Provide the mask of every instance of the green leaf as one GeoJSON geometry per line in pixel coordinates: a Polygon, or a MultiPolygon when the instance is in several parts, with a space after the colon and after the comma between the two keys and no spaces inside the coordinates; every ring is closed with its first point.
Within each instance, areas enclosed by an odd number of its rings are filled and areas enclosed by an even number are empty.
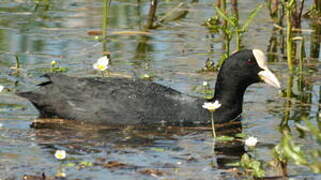
{"type": "Polygon", "coordinates": [[[241,29],[240,30],[244,32],[247,31],[248,28],[250,24],[253,20],[254,18],[262,7],[263,7],[263,4],[258,5],[254,10],[251,11],[251,12],[244,23],[241,29]]]}
{"type": "Polygon", "coordinates": [[[321,143],[321,130],[316,126],[312,124],[309,120],[305,119],[303,119],[307,126],[307,127],[315,138],[316,138],[319,143],[321,143]]]}
{"type": "Polygon", "coordinates": [[[238,133],[234,136],[236,137],[245,138],[247,135],[244,133],[238,133]]]}
{"type": "Polygon", "coordinates": [[[232,18],[226,15],[221,9],[216,6],[215,7],[215,8],[219,16],[225,20],[230,24],[235,27],[236,25],[232,19],[232,18]]]}
{"type": "Polygon", "coordinates": [[[216,137],[217,142],[218,141],[224,142],[231,141],[232,141],[236,138],[229,136],[220,136],[216,137]]]}
{"type": "Polygon", "coordinates": [[[63,165],[66,167],[72,167],[76,166],[76,164],[71,162],[63,165]]]}
{"type": "Polygon", "coordinates": [[[239,162],[234,162],[230,163],[226,163],[225,166],[241,166],[241,163],[239,162]]]}
{"type": "Polygon", "coordinates": [[[87,167],[93,166],[93,163],[88,161],[81,161],[79,165],[87,167]]]}
{"type": "Polygon", "coordinates": [[[290,158],[297,164],[302,165],[306,165],[307,163],[307,161],[304,156],[304,152],[301,151],[300,147],[295,145],[292,141],[292,139],[290,135],[284,135],[282,138],[282,145],[285,155],[290,158]]]}
{"type": "Polygon", "coordinates": [[[240,162],[240,166],[246,170],[244,171],[246,171],[250,172],[252,176],[257,177],[263,177],[265,174],[265,172],[262,167],[262,163],[259,161],[252,158],[247,154],[245,152],[242,157],[240,162]]]}
{"type": "Polygon", "coordinates": [[[150,148],[150,150],[160,152],[165,152],[165,150],[166,149],[162,148],[152,147],[154,148],[150,148]]]}

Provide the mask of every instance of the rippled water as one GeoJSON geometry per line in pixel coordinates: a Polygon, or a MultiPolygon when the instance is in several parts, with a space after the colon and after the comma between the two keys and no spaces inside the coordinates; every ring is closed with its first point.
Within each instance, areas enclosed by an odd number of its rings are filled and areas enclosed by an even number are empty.
{"type": "MultiPolygon", "coordinates": [[[[0,146],[0,179],[12,178],[21,179],[24,174],[40,176],[43,172],[48,176],[53,176],[63,169],[67,178],[94,179],[116,178],[121,179],[155,179],[152,175],[144,174],[144,170],[149,169],[160,170],[163,174],[157,176],[169,179],[221,179],[227,178],[236,179],[241,178],[227,168],[225,162],[239,160],[244,151],[243,145],[239,143],[219,143],[215,145],[216,153],[213,153],[213,143],[211,137],[211,131],[189,130],[183,128],[175,129],[155,129],[148,131],[128,129],[98,129],[85,126],[62,126],[47,128],[30,128],[32,121],[38,114],[36,109],[27,101],[14,95],[13,91],[32,89],[41,81],[40,75],[50,70],[50,61],[55,60],[63,67],[68,68],[68,74],[79,76],[92,76],[96,74],[91,65],[106,52],[110,52],[112,60],[111,72],[135,77],[139,77],[146,73],[153,75],[155,81],[191,95],[201,96],[194,87],[200,87],[203,81],[209,81],[211,87],[214,86],[216,73],[196,73],[201,69],[208,58],[216,61],[223,52],[220,36],[213,35],[201,24],[214,14],[211,1],[201,1],[186,5],[187,16],[179,20],[166,23],[157,29],[151,30],[148,36],[133,34],[116,35],[111,33],[123,31],[141,31],[146,21],[149,7],[149,1],[113,1],[110,10],[109,36],[106,47],[93,36],[88,35],[89,31],[101,30],[103,20],[103,3],[98,0],[58,0],[38,1],[2,0],[0,4],[0,84],[10,90],[0,93],[0,146]],[[62,162],[54,159],[54,152],[58,149],[66,150],[68,159],[62,162]],[[20,74],[15,74],[16,57],[21,61],[20,74]],[[124,163],[118,167],[109,167],[105,165],[112,162],[124,163]],[[82,167],[81,162],[92,162],[90,166],[82,167]],[[68,168],[62,164],[75,163],[68,168]]],[[[319,60],[319,53],[315,54],[310,53],[314,33],[307,31],[302,33],[306,39],[307,57],[309,57],[304,78],[294,77],[292,89],[295,96],[291,107],[286,107],[286,99],[276,90],[261,84],[252,85],[246,93],[243,118],[243,132],[258,137],[260,142],[253,156],[257,159],[267,161],[272,159],[271,150],[279,141],[281,135],[278,130],[279,122],[288,116],[291,127],[304,116],[314,121],[319,118],[320,87],[319,60]]],[[[246,48],[259,48],[267,52],[274,38],[278,39],[282,37],[274,28],[266,7],[257,16],[243,39],[243,43],[246,48]]],[[[277,44],[274,58],[270,65],[282,82],[283,88],[287,88],[288,76],[286,62],[281,54],[282,48],[277,44]]],[[[318,178],[306,168],[288,164],[289,175],[300,179],[305,177],[318,178]]],[[[242,20],[256,5],[258,1],[246,0],[239,3],[239,12],[242,20]]],[[[156,14],[161,15],[177,5],[181,1],[161,1],[156,14]]],[[[311,137],[295,139],[307,149],[318,147],[311,137]]],[[[311,29],[309,20],[304,20],[302,28],[311,29]]],[[[279,175],[271,170],[268,175],[276,176],[279,175]]]]}

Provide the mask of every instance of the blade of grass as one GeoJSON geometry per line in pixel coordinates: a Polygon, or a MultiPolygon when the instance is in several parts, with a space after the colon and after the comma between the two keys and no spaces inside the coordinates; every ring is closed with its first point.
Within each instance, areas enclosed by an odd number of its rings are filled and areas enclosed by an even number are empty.
{"type": "Polygon", "coordinates": [[[255,9],[254,8],[248,16],[246,20],[242,26],[241,29],[241,31],[246,31],[253,20],[254,18],[263,6],[263,4],[259,4],[261,5],[258,5],[255,9]]]}

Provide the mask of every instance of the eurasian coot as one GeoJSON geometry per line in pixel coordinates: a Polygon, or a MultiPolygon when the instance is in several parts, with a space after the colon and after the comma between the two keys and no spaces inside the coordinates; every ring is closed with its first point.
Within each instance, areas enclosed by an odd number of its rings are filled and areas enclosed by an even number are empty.
{"type": "Polygon", "coordinates": [[[269,70],[266,64],[266,57],[263,52],[257,49],[251,50],[242,50],[230,56],[224,63],[219,71],[216,83],[214,97],[210,100],[208,100],[183,94],[171,88],[152,82],[138,79],[120,78],[85,77],[83,78],[67,76],[59,73],[46,75],[49,81],[40,84],[38,89],[34,91],[17,93],[18,95],[29,99],[32,103],[40,112],[40,117],[55,117],[89,123],[109,125],[137,125],[166,123],[171,124],[207,124],[210,120],[208,111],[202,108],[202,104],[207,101],[213,102],[217,99],[222,105],[214,114],[214,119],[215,123],[222,123],[231,121],[240,115],[242,111],[243,98],[246,88],[250,85],[261,81],[280,89],[280,83],[273,73],[269,70]]]}

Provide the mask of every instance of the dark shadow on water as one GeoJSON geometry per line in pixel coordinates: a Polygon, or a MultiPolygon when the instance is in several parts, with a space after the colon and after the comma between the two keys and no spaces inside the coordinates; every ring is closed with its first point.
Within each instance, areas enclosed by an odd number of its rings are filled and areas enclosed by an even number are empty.
{"type": "MultiPolygon", "coordinates": [[[[178,146],[180,137],[187,136],[192,139],[199,134],[211,132],[211,127],[209,126],[194,127],[170,126],[144,126],[136,127],[132,126],[122,127],[100,127],[95,125],[85,124],[77,124],[64,120],[59,120],[55,119],[56,123],[48,123],[50,120],[42,120],[32,124],[32,128],[36,131],[36,142],[45,149],[46,149],[50,152],[53,152],[58,149],[66,149],[70,154],[97,153],[105,152],[110,153],[117,153],[119,148],[123,150],[136,148],[140,149],[151,148],[161,148],[178,152],[182,150],[182,147],[178,146]]],[[[229,168],[228,163],[234,163],[240,160],[245,151],[244,145],[241,139],[235,138],[236,140],[225,142],[215,141],[214,155],[218,165],[214,168],[224,169],[229,168]]],[[[235,137],[235,135],[242,132],[242,124],[239,120],[230,124],[221,125],[217,125],[217,136],[230,136],[235,137]]],[[[212,136],[206,136],[211,140],[212,136]]]]}
{"type": "Polygon", "coordinates": [[[233,163],[238,162],[240,161],[243,154],[246,153],[245,146],[244,148],[244,143],[239,138],[235,137],[235,136],[240,133],[242,133],[243,127],[242,129],[242,124],[241,122],[242,118],[238,118],[237,120],[230,124],[217,128],[218,132],[218,136],[227,136],[234,137],[236,139],[232,141],[224,142],[219,142],[219,141],[215,143],[215,153],[216,155],[218,168],[221,169],[230,168],[229,164],[233,163]]]}

